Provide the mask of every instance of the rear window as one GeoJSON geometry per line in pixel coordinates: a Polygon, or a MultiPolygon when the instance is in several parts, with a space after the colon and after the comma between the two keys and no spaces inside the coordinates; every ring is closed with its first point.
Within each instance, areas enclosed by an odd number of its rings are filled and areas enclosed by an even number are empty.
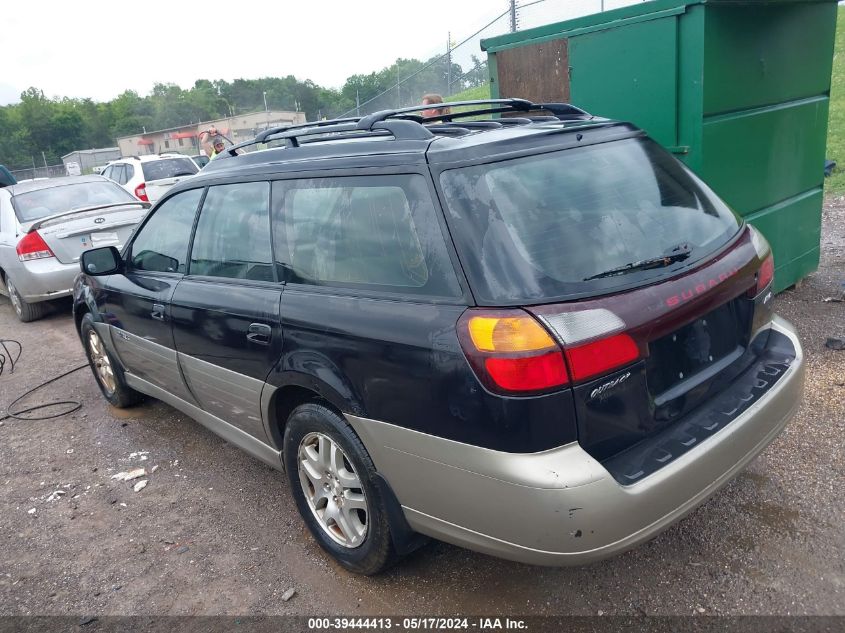
{"type": "Polygon", "coordinates": [[[115,183],[106,181],[98,181],[49,187],[19,194],[13,196],[12,202],[20,222],[30,222],[41,218],[75,209],[120,203],[138,203],[137,199],[115,183]]]}
{"type": "Polygon", "coordinates": [[[183,158],[171,158],[142,163],[142,167],[145,181],[152,181],[169,178],[192,175],[198,173],[198,169],[196,165],[190,158],[185,157],[183,158]]]}
{"type": "Polygon", "coordinates": [[[599,293],[651,280],[689,265],[721,247],[738,231],[740,220],[706,185],[652,140],[637,138],[446,171],[440,176],[455,240],[477,299],[483,303],[522,303],[548,301],[593,293],[599,293]],[[681,245],[691,253],[687,259],[666,265],[600,276],[615,269],[678,252],[681,245]]]}

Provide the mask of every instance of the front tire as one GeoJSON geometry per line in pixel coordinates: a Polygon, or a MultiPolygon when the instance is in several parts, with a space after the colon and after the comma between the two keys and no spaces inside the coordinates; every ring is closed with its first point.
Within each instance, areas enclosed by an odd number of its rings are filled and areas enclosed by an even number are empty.
{"type": "Polygon", "coordinates": [[[80,329],[81,336],[90,368],[105,399],[113,406],[117,408],[125,408],[135,405],[143,399],[143,395],[127,385],[122,369],[105,346],[103,341],[94,327],[94,320],[90,313],[86,313],[82,319],[80,329]]]}
{"type": "Polygon", "coordinates": [[[44,315],[45,309],[44,303],[28,303],[21,297],[11,278],[12,277],[6,276],[6,286],[9,297],[16,314],[20,321],[25,322],[30,322],[40,319],[44,315]]]}
{"type": "Polygon", "coordinates": [[[343,566],[351,571],[366,575],[376,574],[391,566],[397,557],[392,542],[385,503],[376,480],[376,470],[361,441],[343,418],[322,404],[308,403],[295,408],[288,419],[285,430],[283,455],[291,490],[302,518],[321,547],[343,566]]]}

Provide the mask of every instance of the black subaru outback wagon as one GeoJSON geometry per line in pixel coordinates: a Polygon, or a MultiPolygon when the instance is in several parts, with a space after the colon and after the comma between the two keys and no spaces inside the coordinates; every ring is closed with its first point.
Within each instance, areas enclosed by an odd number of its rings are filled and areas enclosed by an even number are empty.
{"type": "Polygon", "coordinates": [[[152,209],[122,253],[112,248],[85,251],[74,291],[75,321],[99,387],[111,405],[130,406],[144,393],[167,402],[265,462],[286,472],[299,511],[318,543],[348,569],[374,574],[430,536],[497,556],[538,564],[578,564],[614,554],[656,535],[727,483],[777,436],[800,403],[803,381],[803,354],[793,327],[769,311],[774,262],[764,237],[743,222],[697,177],[633,125],[594,117],[570,105],[495,100],[463,103],[467,111],[423,118],[420,107],[268,130],[249,143],[278,146],[242,154],[234,147],[191,179],[179,183],[152,209]]]}

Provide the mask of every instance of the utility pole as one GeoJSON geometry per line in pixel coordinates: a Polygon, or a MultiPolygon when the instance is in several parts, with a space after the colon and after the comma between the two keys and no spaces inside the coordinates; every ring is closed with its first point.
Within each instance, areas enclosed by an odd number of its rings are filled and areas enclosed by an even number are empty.
{"type": "Polygon", "coordinates": [[[356,116],[359,117],[361,116],[360,111],[360,103],[359,92],[357,88],[356,90],[356,116]]]}
{"type": "Polygon", "coordinates": [[[517,0],[510,0],[510,32],[515,33],[518,28],[517,5],[517,0]]]}
{"type": "Polygon", "coordinates": [[[447,31],[447,80],[446,95],[444,96],[449,96],[451,93],[451,76],[452,72],[451,41],[451,33],[447,31]]]}

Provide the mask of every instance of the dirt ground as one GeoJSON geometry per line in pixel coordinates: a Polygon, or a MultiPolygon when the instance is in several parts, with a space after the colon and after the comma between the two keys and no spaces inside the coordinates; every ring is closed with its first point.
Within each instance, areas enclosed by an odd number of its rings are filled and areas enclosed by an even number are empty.
{"type": "MultiPolygon", "coordinates": [[[[309,536],[296,511],[283,474],[251,458],[168,406],[153,400],[127,412],[108,408],[87,368],[48,386],[44,398],[80,401],[83,407],[74,413],[48,421],[4,420],[0,437],[0,615],[313,614],[580,615],[845,614],[845,506],[841,497],[845,482],[845,352],[825,348],[827,336],[845,337],[845,303],[824,302],[824,297],[841,296],[845,279],[845,197],[827,201],[824,217],[822,265],[816,274],[776,298],[775,309],[798,326],[807,356],[807,385],[803,408],[781,436],[729,486],[681,522],[647,544],[613,559],[581,568],[538,568],[499,560],[441,543],[431,543],[379,578],[360,578],[331,563],[309,536]],[[111,475],[140,466],[156,469],[141,492],[111,475]],[[280,598],[291,587],[297,592],[288,602],[280,598]]],[[[24,346],[16,371],[0,374],[0,418],[12,400],[32,386],[85,362],[66,302],[52,315],[34,324],[18,324],[8,301],[0,296],[0,338],[18,339],[24,346]]]]}

